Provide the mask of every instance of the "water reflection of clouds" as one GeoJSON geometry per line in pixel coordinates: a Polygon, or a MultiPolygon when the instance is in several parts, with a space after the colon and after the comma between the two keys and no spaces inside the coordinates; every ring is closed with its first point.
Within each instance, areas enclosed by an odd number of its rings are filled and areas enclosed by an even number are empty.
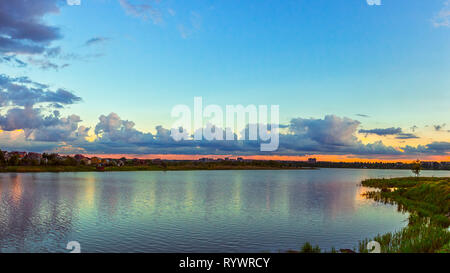
{"type": "Polygon", "coordinates": [[[3,200],[0,204],[1,217],[0,218],[0,251],[39,251],[48,252],[58,248],[54,244],[53,247],[39,243],[48,240],[55,240],[62,239],[71,228],[72,215],[71,206],[67,204],[63,205],[57,201],[60,199],[54,194],[50,194],[46,191],[46,187],[38,187],[35,182],[37,176],[29,174],[2,174],[1,185],[1,199],[3,200]]]}
{"type": "MultiPolygon", "coordinates": [[[[266,242],[281,243],[285,240],[300,240],[304,237],[314,238],[337,232],[353,221],[358,224],[362,215],[359,208],[368,202],[360,196],[364,189],[355,185],[360,179],[355,170],[336,170],[303,171],[233,171],[157,172],[30,174],[0,174],[0,251],[59,249],[69,238],[83,240],[85,249],[104,249],[105,241],[122,249],[153,249],[154,243],[164,251],[169,241],[175,249],[183,249],[189,245],[222,244],[226,241],[230,249],[239,245],[266,242]],[[202,237],[210,238],[208,242],[200,241],[202,237]]],[[[369,207],[367,215],[374,214],[369,207]]],[[[392,216],[391,221],[395,221],[396,217],[392,216]]]]}

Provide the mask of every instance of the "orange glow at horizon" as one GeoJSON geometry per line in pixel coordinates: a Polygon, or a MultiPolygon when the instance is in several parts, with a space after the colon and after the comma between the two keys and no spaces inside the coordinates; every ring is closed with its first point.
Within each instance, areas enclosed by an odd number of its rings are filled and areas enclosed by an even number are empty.
{"type": "MultiPolygon", "coordinates": [[[[135,154],[84,154],[85,156],[92,157],[118,159],[124,157],[128,159],[136,158],[141,159],[154,159],[177,160],[197,160],[201,158],[223,159],[227,157],[234,159],[240,157],[244,159],[261,160],[292,161],[305,161],[309,158],[316,158],[317,161],[340,162],[410,162],[417,159],[417,156],[385,156],[377,158],[367,158],[349,154],[350,155],[316,155],[294,156],[272,155],[267,156],[265,155],[196,155],[170,154],[145,154],[141,155],[135,154]]],[[[428,156],[422,156],[418,158],[423,161],[436,161],[440,162],[445,161],[450,161],[450,155],[430,155],[428,156]]]]}

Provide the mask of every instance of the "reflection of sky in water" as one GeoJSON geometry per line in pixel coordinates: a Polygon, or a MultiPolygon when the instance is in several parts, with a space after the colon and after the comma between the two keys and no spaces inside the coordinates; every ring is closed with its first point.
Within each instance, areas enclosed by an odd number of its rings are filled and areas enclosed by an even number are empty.
{"type": "MultiPolygon", "coordinates": [[[[109,251],[131,252],[135,251],[156,252],[256,252],[298,249],[304,242],[309,241],[324,248],[353,248],[360,239],[402,228],[406,223],[407,215],[398,213],[396,207],[373,202],[360,196],[366,189],[357,185],[362,179],[372,177],[386,177],[410,175],[410,171],[392,170],[369,170],[324,169],[320,170],[280,171],[194,171],[160,172],[76,173],[0,174],[0,252],[29,251],[65,251],[66,242],[73,240],[79,241],[84,252],[109,251]]],[[[449,172],[425,172],[424,175],[449,176],[449,172]]]]}

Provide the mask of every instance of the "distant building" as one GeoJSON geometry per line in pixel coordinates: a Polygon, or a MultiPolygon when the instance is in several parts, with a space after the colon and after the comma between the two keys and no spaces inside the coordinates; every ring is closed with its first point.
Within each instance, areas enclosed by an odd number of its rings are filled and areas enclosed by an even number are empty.
{"type": "Polygon", "coordinates": [[[313,164],[317,163],[317,162],[316,158],[308,158],[308,162],[309,164],[313,164]]]}
{"type": "Polygon", "coordinates": [[[24,158],[27,154],[26,152],[22,152],[14,151],[10,153],[13,155],[18,155],[19,158],[24,158]]]}
{"type": "Polygon", "coordinates": [[[153,159],[152,162],[152,164],[158,165],[162,164],[162,160],[158,158],[157,159],[153,159]]]}
{"type": "Polygon", "coordinates": [[[81,162],[85,165],[91,165],[91,160],[89,158],[85,157],[86,158],[82,158],[80,162],[81,162]]]}
{"type": "Polygon", "coordinates": [[[101,162],[99,158],[97,157],[92,157],[91,160],[91,164],[96,165],[100,163],[101,162]]]}
{"type": "Polygon", "coordinates": [[[214,162],[214,159],[212,158],[200,158],[199,161],[202,162],[214,162]]]}
{"type": "Polygon", "coordinates": [[[80,154],[76,154],[74,157],[75,160],[80,161],[84,158],[86,158],[84,156],[80,154]]]}

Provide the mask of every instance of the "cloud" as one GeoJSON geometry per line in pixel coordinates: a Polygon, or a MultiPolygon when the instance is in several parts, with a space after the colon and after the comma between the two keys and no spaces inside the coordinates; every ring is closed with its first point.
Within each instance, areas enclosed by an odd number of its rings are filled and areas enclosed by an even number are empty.
{"type": "Polygon", "coordinates": [[[73,6],[77,6],[81,5],[81,0],[68,0],[66,1],[68,5],[73,6]]]}
{"type": "Polygon", "coordinates": [[[37,1],[21,0],[16,0],[12,1],[0,1],[0,61],[16,67],[24,67],[28,64],[34,65],[41,69],[45,70],[52,69],[57,71],[70,65],[66,63],[59,64],[49,58],[63,58],[61,47],[53,47],[52,43],[62,38],[60,27],[52,26],[45,22],[45,17],[51,14],[56,14],[60,12],[60,7],[65,2],[61,0],[41,0],[37,1]],[[29,57],[26,61],[19,57],[25,55],[29,57]]]}
{"type": "MultiPolygon", "coordinates": [[[[195,141],[191,135],[188,140],[174,141],[170,135],[170,129],[160,126],[156,126],[156,134],[141,131],[136,129],[133,121],[123,119],[116,113],[101,115],[94,129],[95,137],[86,140],[90,128],[80,125],[81,119],[77,114],[62,118],[57,110],[49,114],[44,114],[41,109],[28,106],[23,108],[11,108],[4,116],[0,116],[0,127],[10,135],[17,129],[23,129],[27,147],[32,143],[36,143],[36,147],[58,149],[58,151],[81,150],[86,153],[149,154],[220,154],[253,155],[259,154],[270,155],[345,154],[361,155],[371,157],[383,155],[391,156],[418,155],[424,154],[431,155],[444,155],[449,153],[450,142],[434,142],[427,145],[420,145],[416,147],[408,146],[397,148],[387,146],[380,141],[367,144],[362,143],[356,136],[360,122],[349,118],[328,115],[321,119],[313,119],[295,118],[285,127],[279,138],[279,150],[269,153],[260,152],[261,140],[212,141],[204,140],[195,141]]],[[[399,133],[397,138],[415,138],[413,134],[399,133]]],[[[16,145],[26,145],[19,141],[16,145]]],[[[2,132],[0,136],[6,133],[2,132]]]]}
{"type": "Polygon", "coordinates": [[[80,117],[76,115],[71,115],[67,117],[61,117],[60,113],[57,109],[61,108],[65,105],[69,105],[81,101],[81,98],[64,89],[51,90],[49,86],[41,83],[35,82],[27,77],[22,77],[12,78],[0,73],[0,110],[5,110],[5,113],[0,112],[0,130],[10,132],[17,130],[24,130],[24,140],[35,143],[44,142],[72,141],[85,136],[78,125],[81,121],[80,117]],[[34,106],[39,105],[39,107],[34,106]]]}
{"type": "Polygon", "coordinates": [[[368,130],[362,129],[359,130],[359,133],[366,134],[373,134],[381,136],[393,135],[397,135],[402,133],[402,129],[400,128],[396,128],[393,127],[389,128],[380,128],[372,129],[368,130]]]}
{"type": "Polygon", "coordinates": [[[86,137],[89,129],[83,126],[78,125],[81,121],[80,117],[76,115],[71,115],[67,117],[60,117],[59,111],[54,110],[51,114],[45,115],[40,108],[24,107],[26,108],[15,108],[9,109],[5,115],[0,115],[0,127],[2,131],[11,132],[17,130],[23,130],[25,140],[34,142],[49,142],[72,141],[86,137]]]}
{"type": "MultiPolygon", "coordinates": [[[[174,141],[170,135],[170,130],[158,125],[156,128],[157,133],[154,135],[136,130],[134,122],[127,120],[122,120],[116,113],[112,113],[107,116],[103,115],[99,117],[99,122],[95,128],[97,139],[92,142],[81,143],[80,146],[88,152],[95,153],[101,152],[108,153],[133,153],[137,154],[156,153],[197,154],[268,154],[260,152],[260,140],[219,141],[215,140],[211,141],[203,140],[197,141],[192,138],[180,141],[174,141]]],[[[344,154],[362,154],[366,155],[383,154],[401,154],[401,151],[385,145],[381,141],[365,145],[361,143],[355,136],[359,122],[348,118],[343,118],[332,115],[328,115],[321,119],[307,119],[299,118],[293,119],[288,126],[284,126],[288,131],[284,134],[280,134],[280,145],[278,150],[271,154],[296,155],[302,155],[308,153],[344,154]]]]}
{"type": "Polygon", "coordinates": [[[432,22],[435,27],[450,27],[450,0],[446,0],[448,1],[444,2],[444,5],[440,11],[433,17],[432,22]]]}
{"type": "Polygon", "coordinates": [[[63,118],[59,118],[59,114],[58,114],[55,121],[51,124],[46,126],[42,126],[37,128],[31,133],[29,138],[36,141],[56,142],[63,141],[73,141],[79,138],[83,138],[87,136],[89,129],[83,126],[79,127],[78,125],[81,121],[80,117],[76,115],[71,115],[67,117],[63,118]]]}
{"type": "Polygon", "coordinates": [[[145,144],[153,140],[152,134],[148,133],[144,133],[139,131],[134,128],[135,124],[134,122],[126,120],[122,120],[116,113],[110,113],[108,116],[102,115],[99,118],[99,123],[95,127],[95,134],[99,136],[99,141],[106,143],[114,143],[141,144],[145,144]]]}
{"type": "Polygon", "coordinates": [[[381,4],[381,0],[366,0],[366,3],[371,6],[375,5],[380,6],[381,4]]]}
{"type": "Polygon", "coordinates": [[[332,115],[328,115],[323,119],[307,119],[299,118],[291,120],[290,130],[297,135],[303,135],[320,144],[329,145],[336,145],[340,146],[345,145],[352,145],[356,140],[354,133],[361,122],[347,118],[342,118],[332,115]]]}
{"type": "Polygon", "coordinates": [[[189,23],[188,25],[182,24],[178,24],[178,29],[182,38],[185,39],[191,36],[199,30],[201,29],[202,23],[202,19],[201,15],[196,12],[191,12],[189,18],[189,23]]]}
{"type": "Polygon", "coordinates": [[[411,154],[415,155],[426,154],[438,155],[449,154],[450,152],[450,142],[432,142],[432,143],[425,145],[419,145],[416,147],[407,146],[403,148],[402,148],[406,154],[411,154]]]}
{"type": "MultiPolygon", "coordinates": [[[[385,136],[394,135],[396,139],[415,139],[419,138],[419,137],[411,133],[404,133],[402,129],[400,128],[390,127],[392,128],[378,128],[366,130],[367,129],[361,129],[358,131],[359,133],[369,135],[367,134],[372,134],[380,136],[385,136]]],[[[414,133],[416,126],[412,126],[412,130],[414,133]]]]}
{"type": "Polygon", "coordinates": [[[3,74],[0,74],[0,107],[11,106],[32,106],[38,103],[47,103],[72,104],[81,101],[81,98],[75,95],[71,92],[64,89],[58,89],[55,91],[50,90],[48,85],[35,82],[26,77],[16,78],[12,78],[3,74]]]}
{"type": "Polygon", "coordinates": [[[0,117],[0,129],[7,131],[11,131],[21,129],[27,130],[28,129],[36,129],[42,127],[51,126],[57,123],[59,112],[55,111],[54,113],[47,116],[42,115],[40,108],[33,108],[30,106],[23,108],[15,108],[9,109],[5,115],[0,117]]]}
{"type": "Polygon", "coordinates": [[[26,67],[27,65],[27,63],[23,62],[23,61],[16,57],[16,55],[11,55],[1,56],[0,54],[0,63],[5,63],[10,65],[14,67],[26,67]]]}
{"type": "Polygon", "coordinates": [[[61,38],[60,29],[46,24],[43,19],[46,15],[59,12],[59,0],[43,0],[37,1],[16,0],[12,1],[0,1],[0,54],[43,54],[52,42],[61,38]]]}
{"type": "Polygon", "coordinates": [[[58,71],[61,69],[68,67],[70,65],[67,63],[65,63],[61,65],[54,63],[47,59],[38,59],[30,57],[28,58],[28,62],[34,65],[43,70],[47,70],[52,69],[56,71],[58,71]]]}
{"type": "Polygon", "coordinates": [[[176,15],[176,11],[170,8],[168,8],[168,12],[171,16],[175,16],[176,15]]]}
{"type": "Polygon", "coordinates": [[[442,129],[447,125],[445,123],[441,125],[433,125],[433,126],[436,132],[437,131],[441,131],[441,129],[442,129]]]}
{"type": "Polygon", "coordinates": [[[95,37],[90,39],[85,42],[85,46],[91,46],[104,43],[105,42],[109,40],[109,38],[105,37],[95,37]]]}
{"type": "Polygon", "coordinates": [[[397,135],[396,138],[397,139],[418,139],[419,137],[413,134],[409,133],[401,133],[397,135]]]}
{"type": "Polygon", "coordinates": [[[160,11],[155,8],[155,4],[159,1],[145,0],[138,1],[134,0],[119,0],[120,4],[127,14],[141,19],[147,21],[145,20],[151,19],[155,25],[156,24],[162,23],[162,15],[160,11]]]}
{"type": "Polygon", "coordinates": [[[361,114],[356,114],[356,116],[367,118],[371,118],[370,117],[369,115],[361,114]]]}

